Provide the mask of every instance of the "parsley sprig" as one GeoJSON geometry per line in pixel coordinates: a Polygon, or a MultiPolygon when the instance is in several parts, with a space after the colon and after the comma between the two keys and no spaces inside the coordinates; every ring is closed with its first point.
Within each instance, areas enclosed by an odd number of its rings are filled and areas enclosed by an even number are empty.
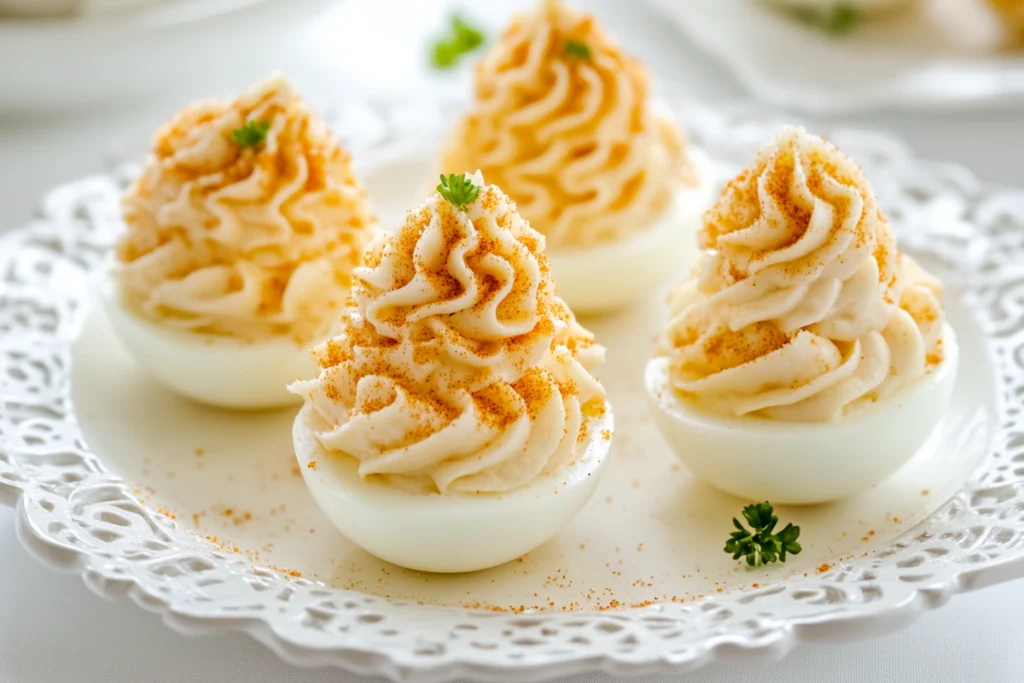
{"type": "Polygon", "coordinates": [[[234,143],[243,148],[254,148],[264,143],[271,125],[269,121],[249,121],[240,128],[234,130],[231,137],[234,143]]]}
{"type": "Polygon", "coordinates": [[[795,555],[800,553],[802,548],[797,541],[800,533],[800,527],[789,524],[777,534],[772,533],[778,521],[771,504],[767,501],[749,505],[743,508],[742,515],[753,531],[748,531],[738,519],[733,518],[733,523],[737,530],[732,532],[723,550],[732,554],[734,560],[745,556],[747,564],[752,567],[777,561],[785,562],[787,553],[795,555]]]}
{"type": "Polygon", "coordinates": [[[471,179],[463,174],[449,174],[446,178],[443,174],[439,177],[441,181],[436,189],[443,197],[461,211],[466,212],[468,205],[476,201],[480,192],[480,188],[474,185],[471,179]]]}
{"type": "Polygon", "coordinates": [[[482,31],[458,15],[452,15],[448,33],[435,41],[431,48],[431,62],[437,69],[447,69],[455,66],[462,57],[474,51],[485,42],[485,37],[482,31]]]}
{"type": "Polygon", "coordinates": [[[861,24],[864,18],[863,13],[857,8],[849,4],[839,3],[828,9],[820,9],[809,7],[796,8],[793,15],[801,22],[821,29],[830,35],[837,37],[848,34],[861,24]]]}
{"type": "Polygon", "coordinates": [[[592,52],[590,48],[586,43],[579,41],[567,40],[563,50],[565,55],[567,56],[589,61],[592,57],[592,52]]]}

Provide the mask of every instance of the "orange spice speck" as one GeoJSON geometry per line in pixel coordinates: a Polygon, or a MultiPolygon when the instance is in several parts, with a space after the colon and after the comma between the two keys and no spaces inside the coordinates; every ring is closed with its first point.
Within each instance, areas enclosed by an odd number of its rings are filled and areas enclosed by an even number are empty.
{"type": "Polygon", "coordinates": [[[831,565],[827,563],[823,563],[817,567],[817,571],[818,573],[822,573],[826,572],[833,567],[831,565]]]}

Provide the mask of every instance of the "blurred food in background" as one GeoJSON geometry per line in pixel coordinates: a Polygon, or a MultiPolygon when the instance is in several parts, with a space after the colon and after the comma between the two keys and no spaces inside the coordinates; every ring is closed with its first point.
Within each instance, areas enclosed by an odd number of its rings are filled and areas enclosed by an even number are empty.
{"type": "Polygon", "coordinates": [[[881,15],[916,4],[922,0],[846,0],[840,3],[833,0],[763,0],[771,4],[792,11],[794,17],[806,23],[819,26],[832,33],[842,33],[851,28],[865,16],[874,16],[881,15]]]}
{"type": "Polygon", "coordinates": [[[1018,45],[1024,44],[1024,0],[989,0],[1008,31],[1013,42],[1018,45]]]}
{"type": "Polygon", "coordinates": [[[75,15],[83,16],[90,15],[101,15],[133,10],[146,6],[167,3],[175,0],[0,0],[0,16],[41,18],[48,17],[65,17],[75,15]]]}
{"type": "Polygon", "coordinates": [[[79,0],[0,0],[0,17],[50,17],[73,14],[80,4],[79,0]]]}
{"type": "Polygon", "coordinates": [[[454,67],[466,56],[484,45],[485,41],[485,35],[483,31],[462,15],[456,13],[450,17],[450,26],[447,32],[437,37],[431,47],[430,54],[430,61],[435,68],[444,70],[454,67]]]}
{"type": "Polygon", "coordinates": [[[1024,42],[1024,0],[843,0],[754,0],[770,6],[796,21],[828,35],[836,37],[854,33],[866,23],[883,24],[892,21],[904,22],[908,21],[933,26],[935,35],[952,49],[968,48],[978,51],[988,51],[1024,42]]]}

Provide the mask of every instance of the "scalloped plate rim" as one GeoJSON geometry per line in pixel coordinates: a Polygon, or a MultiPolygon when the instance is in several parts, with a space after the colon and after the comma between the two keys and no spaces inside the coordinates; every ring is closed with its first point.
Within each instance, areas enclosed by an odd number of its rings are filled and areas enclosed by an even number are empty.
{"type": "MultiPolygon", "coordinates": [[[[89,589],[106,598],[130,597],[136,604],[158,615],[174,630],[187,636],[222,631],[245,631],[287,661],[300,666],[336,666],[361,674],[382,675],[394,680],[436,681],[465,675],[488,680],[535,680],[595,671],[618,675],[688,672],[714,661],[750,661],[752,655],[763,662],[785,656],[796,644],[869,637],[908,626],[925,612],[940,607],[956,595],[1024,576],[1024,548],[1018,548],[1016,555],[979,566],[962,565],[945,578],[911,587],[908,597],[896,604],[843,616],[823,614],[798,617],[776,617],[776,623],[765,634],[755,638],[737,634],[721,634],[708,637],[680,652],[643,658],[606,652],[601,655],[545,655],[541,660],[516,666],[459,658],[425,664],[382,648],[362,647],[355,643],[316,647],[297,642],[278,631],[274,619],[245,617],[235,619],[188,613],[156,594],[135,576],[112,577],[90,563],[96,556],[61,543],[37,529],[28,513],[29,493],[21,487],[0,481],[0,502],[15,507],[18,541],[36,558],[55,570],[81,575],[89,589]]],[[[593,617],[609,621],[629,620],[629,614],[652,613],[646,608],[607,613],[573,612],[569,617],[593,617]]],[[[9,246],[33,231],[32,225],[0,236],[0,246],[9,246]]],[[[1001,189],[994,185],[982,183],[966,169],[951,166],[966,182],[980,188],[1001,189]]],[[[559,614],[544,613],[507,618],[537,619],[558,618],[559,614]]],[[[56,187],[42,202],[46,207],[51,197],[71,187],[73,183],[56,187]]],[[[906,539],[928,523],[928,519],[900,535],[906,539]]],[[[127,486],[117,476],[111,476],[109,483],[120,488],[127,486]]],[[[110,175],[99,175],[77,181],[110,180],[110,175]]],[[[769,584],[759,590],[764,591],[781,584],[769,584]]],[[[484,613],[475,612],[482,618],[490,617],[484,613]]],[[[465,612],[456,608],[437,608],[465,612]]]]}

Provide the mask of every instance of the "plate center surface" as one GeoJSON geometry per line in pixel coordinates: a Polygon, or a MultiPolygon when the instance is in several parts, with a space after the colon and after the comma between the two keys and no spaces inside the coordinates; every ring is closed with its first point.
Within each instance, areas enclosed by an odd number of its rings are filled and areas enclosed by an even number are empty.
{"type": "MultiPolygon", "coordinates": [[[[859,497],[831,505],[778,508],[781,521],[801,525],[803,553],[778,566],[748,571],[721,550],[744,502],[700,484],[680,465],[651,422],[643,393],[642,372],[663,318],[660,294],[627,312],[582,321],[608,349],[608,363],[597,371],[615,408],[616,430],[609,469],[596,495],[576,520],[549,544],[505,566],[469,575],[433,575],[399,569],[362,552],[334,530],[305,489],[292,450],[290,432],[295,409],[257,413],[232,413],[205,408],[173,395],[147,376],[122,349],[97,305],[73,350],[73,398],[88,445],[114,470],[133,483],[144,502],[220,548],[248,556],[252,562],[339,587],[390,598],[456,606],[554,610],[601,609],[699,597],[826,570],[839,561],[876,550],[929,515],[955,493],[987,447],[996,397],[979,327],[960,301],[947,301],[947,312],[961,343],[961,365],[951,412],[924,448],[892,478],[859,497]]],[[[396,162],[365,178],[377,212],[386,226],[394,223],[417,201],[431,174],[429,159],[396,162]]]]}

